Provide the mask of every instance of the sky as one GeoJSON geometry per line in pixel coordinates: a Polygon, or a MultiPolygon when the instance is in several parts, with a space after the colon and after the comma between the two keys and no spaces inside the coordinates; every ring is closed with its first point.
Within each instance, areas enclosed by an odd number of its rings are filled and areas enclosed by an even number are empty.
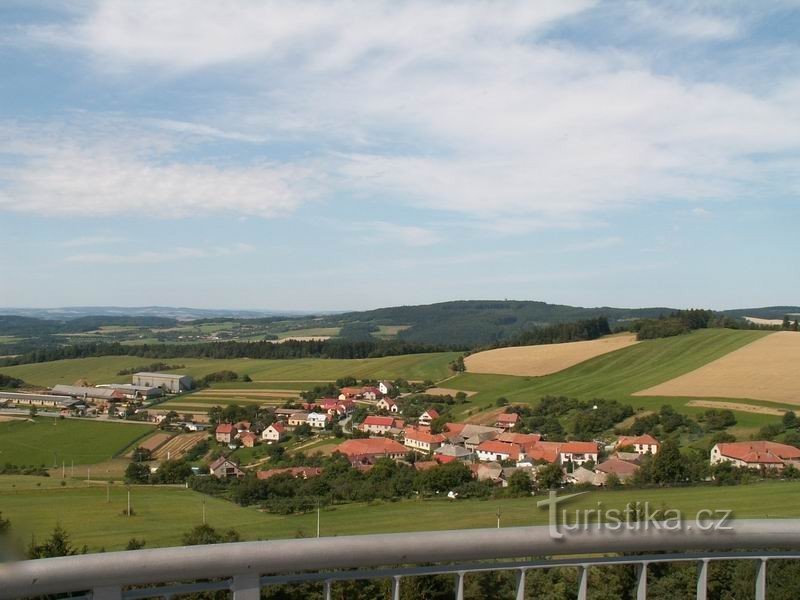
{"type": "Polygon", "coordinates": [[[800,0],[671,2],[365,0],[361,1],[177,0],[85,1],[1,0],[0,16],[0,308],[103,305],[296,310],[347,310],[461,299],[527,299],[586,306],[658,306],[722,308],[800,304],[800,37],[800,0]]]}

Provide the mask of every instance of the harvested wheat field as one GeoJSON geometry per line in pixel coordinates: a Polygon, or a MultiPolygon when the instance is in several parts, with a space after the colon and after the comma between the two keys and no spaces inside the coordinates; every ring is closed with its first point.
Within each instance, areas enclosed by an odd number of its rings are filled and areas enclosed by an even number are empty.
{"type": "Polygon", "coordinates": [[[156,459],[177,459],[182,457],[197,444],[208,437],[208,433],[204,432],[193,432],[195,433],[181,434],[174,437],[156,451],[153,456],[156,459]]]}
{"type": "Polygon", "coordinates": [[[464,392],[468,397],[476,394],[476,391],[471,391],[463,390],[441,387],[433,387],[426,390],[425,389],[425,393],[431,395],[439,395],[446,396],[444,395],[456,396],[460,392],[464,392]]]}
{"type": "Polygon", "coordinates": [[[763,337],[700,368],[669,381],[635,393],[636,396],[671,396],[717,398],[746,398],[800,405],[800,332],[777,332],[763,337]]]}
{"type": "Polygon", "coordinates": [[[624,348],[637,343],[634,335],[619,335],[596,340],[555,344],[501,348],[481,352],[468,356],[465,360],[467,371],[472,373],[497,374],[523,376],[543,376],[558,372],[595,357],[624,348]]]}

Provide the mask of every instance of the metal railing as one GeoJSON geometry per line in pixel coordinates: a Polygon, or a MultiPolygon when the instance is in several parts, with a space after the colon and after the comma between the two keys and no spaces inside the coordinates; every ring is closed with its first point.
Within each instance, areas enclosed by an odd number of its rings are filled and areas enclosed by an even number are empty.
{"type": "Polygon", "coordinates": [[[389,579],[392,599],[399,600],[403,578],[427,575],[453,575],[455,599],[463,599],[465,574],[492,571],[515,571],[517,600],[524,598],[526,573],[536,569],[573,568],[578,570],[578,599],[587,599],[589,568],[629,564],[637,569],[637,600],[646,600],[648,566],[659,563],[695,563],[697,567],[697,599],[706,598],[709,563],[724,560],[748,560],[756,562],[755,593],[757,600],[766,599],[767,565],[771,559],[800,559],[800,520],[734,520],[729,531],[702,531],[690,526],[667,530],[655,523],[617,528],[598,524],[554,540],[548,527],[526,527],[320,538],[142,550],[44,559],[0,565],[0,599],[85,591],[95,600],[112,600],[165,597],[200,591],[231,590],[234,600],[258,600],[262,587],[299,582],[320,582],[326,599],[330,598],[333,583],[346,580],[389,579]],[[154,587],[127,589],[130,585],[154,587]],[[586,555],[615,555],[590,558],[586,555]]]}

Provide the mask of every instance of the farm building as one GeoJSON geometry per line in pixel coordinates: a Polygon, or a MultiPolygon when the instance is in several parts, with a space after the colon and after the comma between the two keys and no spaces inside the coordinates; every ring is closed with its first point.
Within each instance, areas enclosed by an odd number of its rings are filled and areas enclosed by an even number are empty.
{"type": "Polygon", "coordinates": [[[131,384],[105,384],[96,386],[101,389],[109,389],[117,391],[123,394],[127,399],[134,400],[139,400],[146,401],[163,396],[163,390],[159,387],[143,386],[139,386],[131,384]]]}
{"type": "Polygon", "coordinates": [[[396,441],[385,438],[370,438],[366,439],[352,439],[344,442],[335,448],[336,451],[345,455],[353,465],[360,465],[373,464],[377,459],[382,458],[400,459],[405,457],[405,454],[409,451],[405,447],[396,441]]]}
{"type": "Polygon", "coordinates": [[[107,388],[87,387],[66,385],[58,384],[52,388],[51,393],[60,396],[68,396],[81,399],[102,400],[109,402],[120,402],[126,400],[126,396],[121,392],[107,388]]]}
{"type": "Polygon", "coordinates": [[[177,393],[192,389],[193,385],[193,381],[191,377],[186,375],[162,373],[141,372],[133,375],[132,382],[133,386],[154,387],[158,387],[168,392],[177,393]]]}
{"type": "Polygon", "coordinates": [[[638,454],[656,454],[660,446],[660,442],[648,433],[640,436],[621,436],[617,441],[615,448],[632,447],[634,452],[638,454]]]}
{"type": "Polygon", "coordinates": [[[786,465],[797,466],[800,462],[800,449],[793,446],[770,441],[754,441],[750,442],[717,443],[711,450],[710,464],[714,465],[723,462],[729,462],[739,468],[772,469],[782,469],[786,465]]]}
{"type": "Polygon", "coordinates": [[[433,434],[424,429],[409,428],[404,430],[404,445],[416,451],[423,453],[431,453],[444,443],[447,440],[443,434],[433,434]]]}
{"type": "Polygon", "coordinates": [[[6,403],[24,406],[49,407],[49,408],[68,409],[81,407],[85,405],[83,401],[67,395],[39,394],[12,392],[0,392],[0,404],[6,403]]]}
{"type": "Polygon", "coordinates": [[[226,479],[230,477],[234,477],[239,478],[244,477],[245,474],[236,463],[224,457],[220,457],[209,465],[209,469],[212,475],[221,479],[226,479]]]}

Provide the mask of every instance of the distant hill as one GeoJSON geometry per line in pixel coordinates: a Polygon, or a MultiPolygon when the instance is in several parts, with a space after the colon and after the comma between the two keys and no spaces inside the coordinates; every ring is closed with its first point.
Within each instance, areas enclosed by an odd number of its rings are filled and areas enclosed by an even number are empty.
{"type": "Polygon", "coordinates": [[[736,309],[721,311],[724,314],[734,318],[751,317],[766,319],[782,319],[787,315],[795,316],[800,314],[800,306],[773,306],[771,307],[736,309]]]}
{"type": "Polygon", "coordinates": [[[90,316],[94,317],[101,316],[115,317],[120,316],[162,317],[180,320],[190,320],[216,318],[255,318],[275,316],[297,316],[310,314],[308,312],[296,311],[250,310],[224,309],[203,309],[197,308],[153,306],[141,307],[91,306],[77,307],[37,308],[0,308],[0,315],[12,315],[32,317],[42,319],[64,320],[90,316]]]}

